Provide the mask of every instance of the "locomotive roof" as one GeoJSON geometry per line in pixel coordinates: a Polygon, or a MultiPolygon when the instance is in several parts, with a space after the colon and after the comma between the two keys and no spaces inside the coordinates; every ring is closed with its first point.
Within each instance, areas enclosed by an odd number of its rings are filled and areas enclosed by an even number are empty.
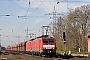
{"type": "Polygon", "coordinates": [[[37,37],[30,40],[28,41],[32,41],[35,40],[39,38],[54,38],[49,36],[50,35],[43,35],[38,37],[37,37]]]}

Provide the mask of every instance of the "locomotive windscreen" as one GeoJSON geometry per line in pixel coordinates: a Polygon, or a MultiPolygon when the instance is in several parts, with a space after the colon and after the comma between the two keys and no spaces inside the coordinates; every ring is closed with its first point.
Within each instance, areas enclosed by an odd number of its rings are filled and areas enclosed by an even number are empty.
{"type": "Polygon", "coordinates": [[[50,39],[47,40],[46,38],[44,41],[43,39],[43,43],[54,43],[54,40],[50,39]]]}

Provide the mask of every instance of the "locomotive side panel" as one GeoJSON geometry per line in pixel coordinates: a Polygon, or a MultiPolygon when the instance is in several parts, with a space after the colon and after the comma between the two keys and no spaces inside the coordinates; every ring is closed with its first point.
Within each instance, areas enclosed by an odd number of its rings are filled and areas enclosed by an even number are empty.
{"type": "Polygon", "coordinates": [[[26,51],[30,51],[30,42],[27,42],[26,45],[26,51]]]}
{"type": "Polygon", "coordinates": [[[32,51],[39,52],[40,52],[42,46],[41,41],[41,39],[37,39],[37,40],[32,41],[32,51]]]}

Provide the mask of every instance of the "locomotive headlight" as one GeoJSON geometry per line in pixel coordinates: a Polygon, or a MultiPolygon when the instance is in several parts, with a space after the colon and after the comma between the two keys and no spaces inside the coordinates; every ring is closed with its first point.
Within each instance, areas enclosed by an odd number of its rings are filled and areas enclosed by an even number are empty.
{"type": "Polygon", "coordinates": [[[54,49],[54,48],[55,47],[51,48],[54,49]]]}
{"type": "Polygon", "coordinates": [[[43,49],[46,49],[44,46],[43,49]]]}

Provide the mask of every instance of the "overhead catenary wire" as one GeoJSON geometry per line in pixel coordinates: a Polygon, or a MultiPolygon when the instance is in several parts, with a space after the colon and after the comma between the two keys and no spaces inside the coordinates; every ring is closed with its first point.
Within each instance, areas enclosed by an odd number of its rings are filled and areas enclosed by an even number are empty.
{"type": "MultiPolygon", "coordinates": [[[[73,1],[76,2],[84,2],[82,1],[73,1]]],[[[66,1],[60,1],[62,2],[68,2],[66,1]]],[[[70,2],[74,2],[72,1],[67,1],[70,2]]],[[[44,4],[43,5],[47,8],[44,4]]],[[[46,2],[46,1],[45,0],[45,2],[46,2]]],[[[67,3],[67,4],[68,4],[69,3],[67,3]]],[[[67,7],[68,9],[68,6],[67,7]]],[[[37,9],[37,8],[36,7],[36,9],[37,9]]],[[[29,17],[30,17],[30,16],[29,15],[29,17]]],[[[27,20],[27,19],[26,18],[26,20],[27,20]]]]}
{"type": "MultiPolygon", "coordinates": [[[[10,1],[8,0],[0,0],[1,1],[10,1]]],[[[19,0],[11,0],[14,1],[21,1],[19,0]]]]}
{"type": "MultiPolygon", "coordinates": [[[[43,2],[41,1],[30,1],[29,3],[30,5],[30,2],[43,2]]],[[[13,3],[22,8],[24,8],[14,2],[13,3]]],[[[55,1],[43,1],[46,2],[57,2],[55,1]]],[[[81,2],[81,1],[73,1],[74,2],[81,2]]],[[[11,1],[12,3],[12,0],[8,0],[11,1]]],[[[63,2],[62,0],[61,2],[63,2]]],[[[83,0],[82,3],[83,2],[84,2],[83,0]]],[[[25,8],[25,10],[26,10],[26,9],[25,8]]],[[[29,10],[28,9],[28,11],[29,11],[29,10]]],[[[71,1],[71,2],[72,2],[72,1],[71,1]]]]}
{"type": "MultiPolygon", "coordinates": [[[[75,2],[84,3],[90,3],[89,1],[82,1],[78,0],[78,1],[73,0],[73,1],[70,0],[69,2],[73,2],[77,3],[75,2]]],[[[62,1],[64,0],[58,1],[60,0],[54,0],[54,1],[52,0],[53,1],[47,0],[49,1],[43,1],[46,2],[56,2],[56,1],[63,2],[68,1],[66,0],[62,1]]],[[[0,0],[1,1],[22,1],[20,0],[0,0]]],[[[32,2],[44,2],[42,1],[38,1],[40,0],[36,1],[29,1],[32,2]]]]}
{"type": "Polygon", "coordinates": [[[30,5],[30,0],[29,1],[28,6],[29,4],[27,11],[26,10],[26,15],[24,16],[27,16],[29,11],[30,5]]]}
{"type": "MultiPolygon", "coordinates": [[[[45,17],[43,16],[34,16],[37,17],[45,17]]],[[[49,10],[43,3],[42,4],[49,10]]],[[[50,3],[52,2],[50,1],[49,1],[50,3]]],[[[46,2],[45,0],[44,2],[46,2]]],[[[33,17],[32,15],[31,17],[33,17]]],[[[51,5],[52,5],[52,4],[51,3],[51,5]]],[[[35,27],[34,26],[34,28],[35,28],[35,27]]]]}
{"type": "Polygon", "coordinates": [[[20,0],[21,3],[27,7],[28,7],[27,3],[26,5],[25,2],[22,1],[22,0],[20,0]]]}
{"type": "MultiPolygon", "coordinates": [[[[29,11],[30,4],[30,0],[29,1],[29,6],[26,12],[26,16],[25,14],[26,17],[29,11]]],[[[25,10],[27,9],[25,9],[14,2],[10,0],[8,1],[10,1],[21,8],[23,8],[25,10]]],[[[20,27],[18,31],[20,30],[20,28],[26,23],[24,22],[22,26],[20,27]]]]}
{"type": "MultiPolygon", "coordinates": [[[[30,2],[43,2],[41,1],[30,1],[29,3],[30,5],[30,2]]],[[[14,2],[13,3],[22,8],[24,8],[20,6],[14,2]]],[[[43,1],[46,2],[56,2],[54,1],[43,1]]],[[[31,15],[37,10],[37,7],[35,11],[34,9],[34,11],[31,15]]],[[[11,1],[13,0],[9,0],[11,1]]],[[[24,22],[23,24],[25,24],[24,22]]],[[[80,1],[79,0],[79,2],[80,2],[80,1]]],[[[26,9],[25,8],[25,10],[26,10],[26,9]]],[[[29,10],[28,9],[28,11],[29,11],[29,10]]],[[[27,19],[26,18],[26,20],[27,20],[27,19]]],[[[23,25],[22,24],[22,26],[23,26],[23,25]]]]}
{"type": "Polygon", "coordinates": [[[5,20],[2,20],[6,22],[7,21],[8,24],[9,22],[9,25],[13,26],[13,24],[3,18],[3,17],[1,18],[5,20]]]}
{"type": "Polygon", "coordinates": [[[78,0],[79,1],[72,0],[74,1],[68,0],[63,0],[59,1],[59,0],[58,1],[56,0],[58,4],[59,3],[66,3],[64,2],[73,3],[90,3],[90,2],[86,1],[82,1],[78,0]]]}
{"type": "Polygon", "coordinates": [[[53,5],[50,0],[49,1],[52,6],[53,6],[53,5]]]}
{"type": "MultiPolygon", "coordinates": [[[[32,15],[33,14],[34,14],[39,7],[44,3],[45,0],[43,0],[43,2],[41,2],[41,3],[32,13],[32,14],[30,14],[31,17],[32,15]]],[[[29,17],[27,17],[27,18],[18,30],[17,32],[17,34],[26,22],[29,17]]],[[[34,28],[35,28],[35,27],[34,26],[34,28]]],[[[33,28],[32,27],[32,29],[33,29],[33,28]]]]}
{"type": "MultiPolygon", "coordinates": [[[[26,17],[29,11],[30,5],[30,0],[29,1],[28,5],[29,5],[27,10],[26,13],[25,17],[26,17]]],[[[20,28],[22,28],[25,23],[27,20],[27,18],[21,26],[18,31],[20,31],[20,28]]]]}
{"type": "Polygon", "coordinates": [[[28,10],[24,8],[19,5],[11,0],[8,0],[11,2],[21,8],[27,11],[28,10]]]}
{"type": "Polygon", "coordinates": [[[46,8],[46,9],[50,11],[48,7],[47,9],[47,6],[43,3],[42,3],[46,8]]]}

